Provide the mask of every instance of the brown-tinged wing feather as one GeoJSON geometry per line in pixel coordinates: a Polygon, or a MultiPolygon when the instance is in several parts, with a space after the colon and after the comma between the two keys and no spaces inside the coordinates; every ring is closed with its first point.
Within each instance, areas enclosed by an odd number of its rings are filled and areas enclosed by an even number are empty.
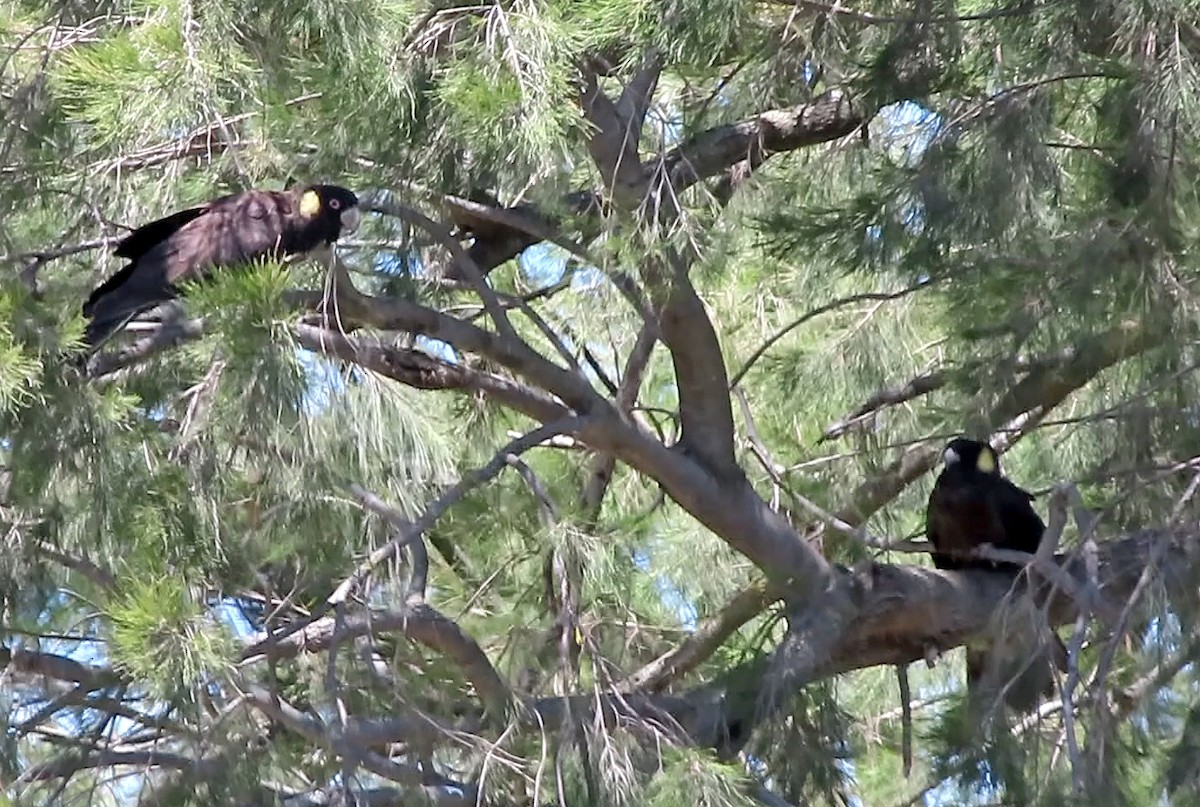
{"type": "Polygon", "coordinates": [[[274,252],[281,245],[286,219],[294,214],[288,194],[270,191],[251,191],[213,205],[201,216],[186,224],[159,246],[145,254],[138,263],[158,272],[166,282],[172,285],[206,275],[210,269],[247,262],[274,252]]]}

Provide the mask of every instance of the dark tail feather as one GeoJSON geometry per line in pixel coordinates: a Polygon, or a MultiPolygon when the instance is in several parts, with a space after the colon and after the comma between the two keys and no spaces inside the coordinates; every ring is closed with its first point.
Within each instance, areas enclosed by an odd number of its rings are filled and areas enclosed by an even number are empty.
{"type": "Polygon", "coordinates": [[[966,676],[968,693],[973,698],[982,697],[984,693],[985,673],[991,665],[990,654],[984,651],[967,648],[966,653],[966,676]]]}
{"type": "Polygon", "coordinates": [[[1011,710],[1022,715],[1033,713],[1041,699],[1051,697],[1054,692],[1054,667],[1065,672],[1067,668],[1067,651],[1059,638],[1052,634],[1051,640],[1037,648],[1031,656],[1005,657],[997,650],[988,651],[968,649],[966,662],[968,691],[972,698],[978,699],[993,696],[1003,687],[1007,687],[1004,692],[1004,701],[1011,710]]]}
{"type": "Polygon", "coordinates": [[[138,310],[115,313],[106,317],[93,317],[86,327],[84,337],[89,355],[95,352],[106,342],[122,330],[126,324],[138,314],[138,310]]]}
{"type": "Polygon", "coordinates": [[[148,293],[144,290],[116,287],[103,294],[93,294],[84,308],[84,312],[90,319],[85,328],[84,339],[89,354],[93,353],[102,345],[123,329],[126,324],[140,313],[173,298],[169,291],[158,290],[154,293],[148,293]]]}

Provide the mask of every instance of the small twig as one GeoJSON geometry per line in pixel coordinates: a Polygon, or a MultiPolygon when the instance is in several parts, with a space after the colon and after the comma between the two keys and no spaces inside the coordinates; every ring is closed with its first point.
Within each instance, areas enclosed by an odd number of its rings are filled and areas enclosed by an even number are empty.
{"type": "Polygon", "coordinates": [[[851,429],[870,418],[886,407],[899,405],[936,390],[945,385],[947,378],[945,371],[940,370],[922,373],[899,387],[881,389],[869,397],[865,402],[844,418],[828,426],[819,440],[818,444],[839,438],[851,429]]]}
{"type": "Polygon", "coordinates": [[[818,518],[822,522],[821,529],[829,527],[871,548],[890,551],[920,553],[927,552],[929,548],[916,546],[906,542],[889,542],[867,532],[864,526],[856,527],[795,491],[780,475],[781,466],[775,463],[758,433],[744,392],[739,385],[733,391],[739,403],[747,428],[747,436],[753,452],[774,483],[789,496],[792,501],[818,518]]]}
{"type": "Polygon", "coordinates": [[[1030,3],[1003,7],[973,14],[947,15],[914,14],[910,15],[887,15],[858,11],[844,7],[840,2],[831,3],[817,2],[813,0],[772,0],[772,2],[804,8],[820,13],[855,21],[867,25],[904,25],[917,24],[924,25],[947,24],[956,24],[1032,15],[1058,4],[1064,0],[1049,0],[1040,4],[1030,3]]]}
{"type": "MultiPolygon", "coordinates": [[[[1167,550],[1171,533],[1169,529],[1164,531],[1151,549],[1150,557],[1124,607],[1121,612],[1110,638],[1103,649],[1093,677],[1093,682],[1103,682],[1107,677],[1115,656],[1118,644],[1128,628],[1128,623],[1136,604],[1153,579],[1162,556],[1167,550]]],[[[1187,502],[1200,490],[1200,473],[1197,473],[1177,503],[1168,524],[1172,526],[1177,523],[1187,502]]]]}
{"type": "Polygon", "coordinates": [[[1074,579],[1051,558],[1040,562],[1036,555],[1022,551],[997,548],[990,544],[984,544],[977,548],[973,554],[979,558],[1024,566],[1031,566],[1040,574],[1052,581],[1055,586],[1076,601],[1080,608],[1085,610],[1090,606],[1097,604],[1090,592],[1084,591],[1074,579]]]}
{"type": "Polygon", "coordinates": [[[194,440],[202,427],[206,424],[220,383],[221,376],[227,364],[227,360],[221,356],[219,349],[203,379],[190,392],[191,396],[177,442],[168,455],[169,462],[177,462],[194,440]]]}
{"type": "Polygon", "coordinates": [[[544,425],[507,444],[484,466],[466,475],[435,500],[415,522],[410,522],[397,511],[385,505],[358,485],[352,486],[353,491],[365,504],[369,500],[376,504],[375,511],[389,520],[397,530],[397,536],[375,551],[348,577],[334,591],[327,600],[328,606],[344,601],[374,567],[391,558],[404,546],[421,536],[447,510],[475,487],[492,479],[508,465],[508,456],[521,454],[553,435],[577,429],[583,418],[571,417],[555,423],[544,425]]]}
{"type": "Polygon", "coordinates": [[[1051,495],[1048,505],[1049,510],[1047,523],[1034,556],[1034,561],[1038,569],[1052,560],[1055,555],[1066,525],[1066,513],[1069,494],[1065,486],[1058,486],[1051,495]]]}
{"type": "Polygon", "coordinates": [[[0,264],[9,263],[23,263],[27,261],[32,261],[39,264],[53,260],[72,256],[87,251],[104,248],[117,243],[121,237],[102,237],[50,249],[36,250],[20,253],[0,255],[0,264]]]}
{"type": "Polygon", "coordinates": [[[810,310],[800,317],[790,322],[774,334],[755,350],[730,380],[728,387],[732,390],[740,382],[756,362],[776,343],[794,329],[821,315],[858,302],[871,301],[886,301],[898,299],[934,283],[935,279],[927,279],[893,292],[875,292],[855,294],[840,298],[810,310]]]}
{"type": "MultiPolygon", "coordinates": [[[[643,321],[625,364],[614,401],[617,410],[623,414],[631,414],[635,404],[658,337],[659,329],[652,319],[643,321]]],[[[609,487],[615,466],[615,457],[608,453],[597,453],[589,466],[589,475],[580,496],[580,501],[591,520],[596,518],[609,487]]]]}
{"type": "MultiPolygon", "coordinates": [[[[341,690],[340,682],[337,673],[337,663],[345,626],[345,614],[344,603],[338,603],[334,608],[334,630],[328,653],[325,682],[326,694],[334,705],[338,723],[338,735],[344,737],[347,731],[349,715],[341,690]]],[[[352,744],[346,742],[341,754],[342,762],[341,770],[342,774],[341,788],[348,803],[353,803],[354,799],[351,788],[359,762],[359,753],[352,753],[358,749],[352,744]]]]}
{"type": "Polygon", "coordinates": [[[1079,655],[1081,651],[1087,623],[1087,612],[1082,609],[1076,619],[1067,658],[1068,666],[1067,679],[1061,691],[1063,722],[1063,734],[1072,768],[1073,792],[1077,795],[1082,794],[1083,784],[1081,776],[1082,768],[1082,759],[1078,742],[1075,718],[1074,692],[1078,686],[1080,677],[1079,664],[1079,655]]]}
{"type": "Polygon", "coordinates": [[[507,464],[516,469],[529,487],[539,504],[539,515],[544,527],[550,527],[557,523],[559,519],[557,508],[544,485],[529,466],[529,465],[515,455],[509,455],[505,458],[507,464]]]}

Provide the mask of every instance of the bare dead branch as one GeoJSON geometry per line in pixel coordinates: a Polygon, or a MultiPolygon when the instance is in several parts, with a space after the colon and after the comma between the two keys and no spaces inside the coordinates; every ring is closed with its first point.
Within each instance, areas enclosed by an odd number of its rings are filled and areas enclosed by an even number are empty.
{"type": "Polygon", "coordinates": [[[53,248],[30,251],[22,253],[0,255],[0,264],[9,263],[26,263],[31,261],[39,264],[88,251],[105,248],[110,245],[115,245],[121,238],[117,237],[101,237],[72,244],[68,244],[53,248]]]}
{"type": "Polygon", "coordinates": [[[517,471],[530,489],[538,503],[539,518],[544,526],[548,528],[559,522],[557,508],[549,492],[530,466],[517,456],[510,453],[505,459],[507,463],[517,471]]]}

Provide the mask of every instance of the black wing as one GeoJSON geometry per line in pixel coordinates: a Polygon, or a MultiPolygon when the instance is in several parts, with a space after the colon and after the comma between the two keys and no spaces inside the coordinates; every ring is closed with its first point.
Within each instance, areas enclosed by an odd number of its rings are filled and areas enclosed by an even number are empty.
{"type": "Polygon", "coordinates": [[[1030,503],[1035,497],[1006,479],[999,479],[993,487],[992,497],[1004,529],[1004,540],[1000,547],[1030,553],[1036,553],[1046,526],[1030,503]]]}
{"type": "Polygon", "coordinates": [[[203,205],[183,210],[141,226],[134,230],[117,244],[113,255],[135,261],[155,246],[168,238],[188,223],[205,213],[214,204],[210,202],[203,205]]]}

